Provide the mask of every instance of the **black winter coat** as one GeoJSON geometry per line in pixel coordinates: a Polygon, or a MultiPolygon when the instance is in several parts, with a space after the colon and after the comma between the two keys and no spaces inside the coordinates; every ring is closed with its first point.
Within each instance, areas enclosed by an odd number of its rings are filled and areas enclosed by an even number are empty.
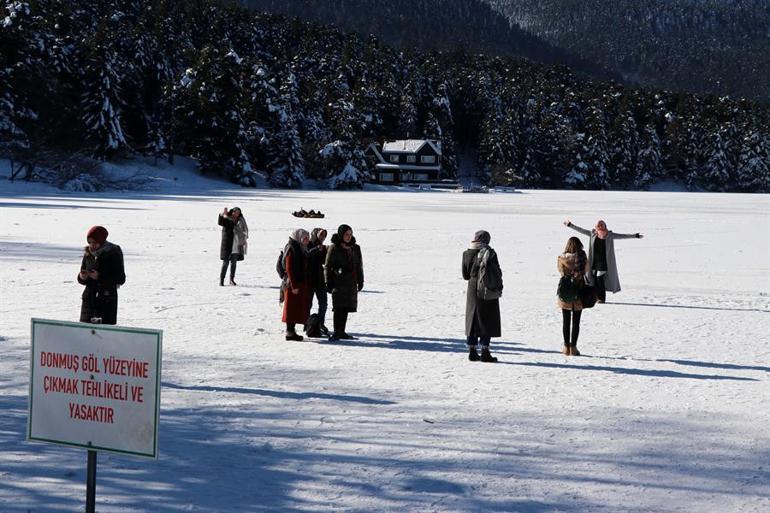
{"type": "Polygon", "coordinates": [[[332,243],[327,252],[325,263],[325,279],[327,290],[331,291],[333,311],[357,312],[357,299],[358,289],[363,288],[364,278],[361,250],[353,238],[349,246],[344,246],[338,234],[333,234],[331,239],[332,243]]]}
{"type": "Polygon", "coordinates": [[[91,318],[99,316],[102,320],[102,324],[109,324],[113,325],[117,323],[118,294],[117,290],[120,285],[124,284],[126,279],[124,268],[123,255],[120,246],[105,241],[105,247],[94,256],[86,246],[81,266],[82,271],[96,270],[100,273],[97,281],[91,278],[81,279],[79,275],[77,279],[79,283],[85,286],[82,296],[80,322],[90,322],[91,318]]]}
{"type": "Polygon", "coordinates": [[[307,255],[308,261],[308,281],[313,291],[325,288],[324,269],[324,263],[328,248],[316,240],[315,242],[311,241],[308,246],[308,251],[307,255]]]}
{"type": "MultiPolygon", "coordinates": [[[[467,249],[462,255],[462,274],[464,279],[468,281],[466,296],[465,331],[466,336],[474,335],[480,337],[501,337],[501,323],[499,303],[499,299],[483,300],[478,298],[476,289],[478,273],[477,255],[480,249],[467,249]],[[477,328],[473,331],[474,323],[477,328]]],[[[490,248],[491,253],[486,266],[499,266],[497,254],[490,248]]]]}
{"type": "MultiPolygon", "coordinates": [[[[219,213],[218,223],[222,228],[220,252],[220,260],[229,260],[230,258],[234,237],[234,232],[235,222],[231,219],[220,214],[219,213]]],[[[239,261],[244,259],[243,255],[239,253],[238,258],[239,261]]]]}

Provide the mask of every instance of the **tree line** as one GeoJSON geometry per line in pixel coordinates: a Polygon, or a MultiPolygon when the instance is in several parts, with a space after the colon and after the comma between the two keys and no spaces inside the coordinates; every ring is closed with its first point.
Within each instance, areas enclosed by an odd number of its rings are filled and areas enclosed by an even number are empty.
{"type": "Polygon", "coordinates": [[[471,54],[460,49],[446,52],[394,49],[372,36],[365,37],[279,15],[263,14],[211,0],[42,0],[3,2],[0,15],[0,151],[19,159],[41,150],[66,152],[83,151],[103,160],[140,154],[168,157],[176,154],[195,156],[202,172],[221,175],[250,187],[263,175],[275,187],[300,187],[306,179],[324,180],[332,188],[360,187],[372,173],[362,151],[370,142],[404,138],[431,138],[442,142],[444,175],[450,179],[458,173],[460,155],[471,155],[487,183],[547,188],[642,189],[659,180],[675,180],[699,189],[722,191],[770,191],[770,112],[765,105],[750,101],[625,87],[616,83],[587,81],[565,66],[537,64],[526,60],[471,54]]]}

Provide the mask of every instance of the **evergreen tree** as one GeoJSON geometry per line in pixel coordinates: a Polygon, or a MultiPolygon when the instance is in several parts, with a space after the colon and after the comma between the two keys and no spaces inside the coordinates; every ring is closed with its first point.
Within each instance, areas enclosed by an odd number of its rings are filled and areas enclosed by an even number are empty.
{"type": "Polygon", "coordinates": [[[748,192],[770,192],[770,139],[767,135],[763,136],[756,132],[752,132],[743,139],[740,150],[737,167],[737,184],[738,190],[748,192]]]}
{"type": "Polygon", "coordinates": [[[663,171],[661,161],[661,156],[660,141],[653,126],[647,125],[644,129],[641,139],[639,152],[636,159],[636,167],[634,173],[634,188],[638,190],[646,188],[662,175],[663,171]]]}
{"type": "Polygon", "coordinates": [[[299,101],[297,96],[298,88],[296,77],[290,72],[280,89],[280,104],[274,107],[274,114],[277,120],[273,133],[269,155],[273,156],[268,165],[270,173],[270,183],[275,187],[283,187],[296,188],[301,187],[305,177],[305,171],[304,158],[302,154],[302,143],[299,136],[298,126],[295,113],[299,105],[299,101]]]}
{"type": "Polygon", "coordinates": [[[125,103],[123,97],[121,61],[115,47],[110,25],[105,23],[98,30],[88,54],[86,67],[83,78],[84,90],[81,101],[82,118],[86,137],[92,144],[92,153],[99,158],[108,158],[128,150],[128,144],[124,130],[122,116],[125,103]]]}

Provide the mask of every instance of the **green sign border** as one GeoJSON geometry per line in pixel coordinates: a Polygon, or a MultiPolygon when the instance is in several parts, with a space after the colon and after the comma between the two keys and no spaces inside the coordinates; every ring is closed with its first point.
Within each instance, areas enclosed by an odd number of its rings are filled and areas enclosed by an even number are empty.
{"type": "Polygon", "coordinates": [[[114,453],[153,458],[157,459],[158,453],[159,417],[160,410],[162,351],[162,330],[124,327],[108,325],[73,322],[47,319],[31,318],[30,380],[29,385],[28,424],[27,437],[28,441],[38,441],[73,447],[110,452],[114,453]],[[35,325],[46,325],[61,326],[99,331],[114,331],[152,335],[156,335],[156,355],[157,361],[156,376],[156,393],[154,427],[154,440],[152,453],[147,453],[121,450],[108,447],[84,444],[80,444],[59,440],[46,439],[32,436],[32,420],[35,342],[35,325]]]}

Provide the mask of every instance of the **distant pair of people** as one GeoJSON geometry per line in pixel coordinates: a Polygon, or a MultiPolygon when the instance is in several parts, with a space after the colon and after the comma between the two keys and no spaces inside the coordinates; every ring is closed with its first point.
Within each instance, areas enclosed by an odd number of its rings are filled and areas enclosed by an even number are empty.
{"type": "Polygon", "coordinates": [[[621,291],[614,248],[614,239],[642,238],[641,233],[625,234],[611,232],[603,220],[599,220],[591,231],[565,220],[564,225],[590,237],[588,255],[584,252],[582,242],[576,237],[569,237],[563,253],[557,257],[557,269],[561,278],[573,285],[568,292],[563,292],[561,286],[557,291],[557,303],[563,313],[563,345],[562,354],[576,356],[581,354],[577,347],[582,311],[586,306],[579,292],[583,287],[595,287],[597,303],[605,303],[607,290],[614,293],[621,291]]]}
{"type": "Polygon", "coordinates": [[[293,231],[283,251],[283,267],[285,274],[283,286],[285,290],[282,320],[286,325],[286,340],[304,340],[296,331],[297,324],[306,324],[306,332],[311,337],[313,325],[320,323],[320,335],[328,331],[324,325],[325,314],[327,305],[327,291],[332,294],[333,320],[333,331],[329,336],[330,341],[353,339],[346,331],[348,314],[357,311],[357,294],[363,288],[364,280],[361,250],[353,236],[352,228],[348,225],[342,224],[331,238],[332,245],[327,248],[323,243],[327,232],[321,228],[314,229],[312,235],[302,228],[293,231]],[[313,323],[309,323],[313,294],[317,298],[319,306],[317,317],[313,323]]]}
{"type": "MultiPolygon", "coordinates": [[[[490,339],[501,336],[499,297],[502,293],[502,273],[496,252],[490,247],[491,235],[484,229],[475,233],[469,249],[464,250],[462,261],[462,276],[468,283],[466,294],[465,335],[471,361],[496,362],[490,351],[490,339]],[[499,292],[485,290],[491,287],[495,289],[499,286],[499,292]],[[485,275],[490,275],[492,279],[485,279],[485,275]],[[478,346],[482,349],[479,355],[478,346]]],[[[589,254],[583,252],[583,245],[577,237],[570,237],[564,251],[557,259],[557,267],[561,277],[566,277],[578,292],[584,286],[596,287],[597,302],[605,303],[607,290],[614,293],[620,291],[620,286],[614,249],[614,239],[642,238],[641,233],[621,234],[610,231],[603,220],[599,220],[593,230],[586,230],[566,220],[563,224],[590,237],[589,254]]],[[[577,346],[581,314],[584,306],[579,294],[575,292],[558,298],[558,304],[563,314],[563,351],[565,355],[580,356],[577,346]]]]}
{"type": "Polygon", "coordinates": [[[235,207],[231,209],[224,208],[223,212],[219,214],[218,223],[222,228],[220,252],[220,258],[222,262],[219,282],[220,286],[224,286],[224,282],[227,272],[229,266],[230,269],[230,285],[236,286],[235,278],[237,262],[244,260],[247,251],[248,231],[248,226],[240,208],[235,207]]]}

